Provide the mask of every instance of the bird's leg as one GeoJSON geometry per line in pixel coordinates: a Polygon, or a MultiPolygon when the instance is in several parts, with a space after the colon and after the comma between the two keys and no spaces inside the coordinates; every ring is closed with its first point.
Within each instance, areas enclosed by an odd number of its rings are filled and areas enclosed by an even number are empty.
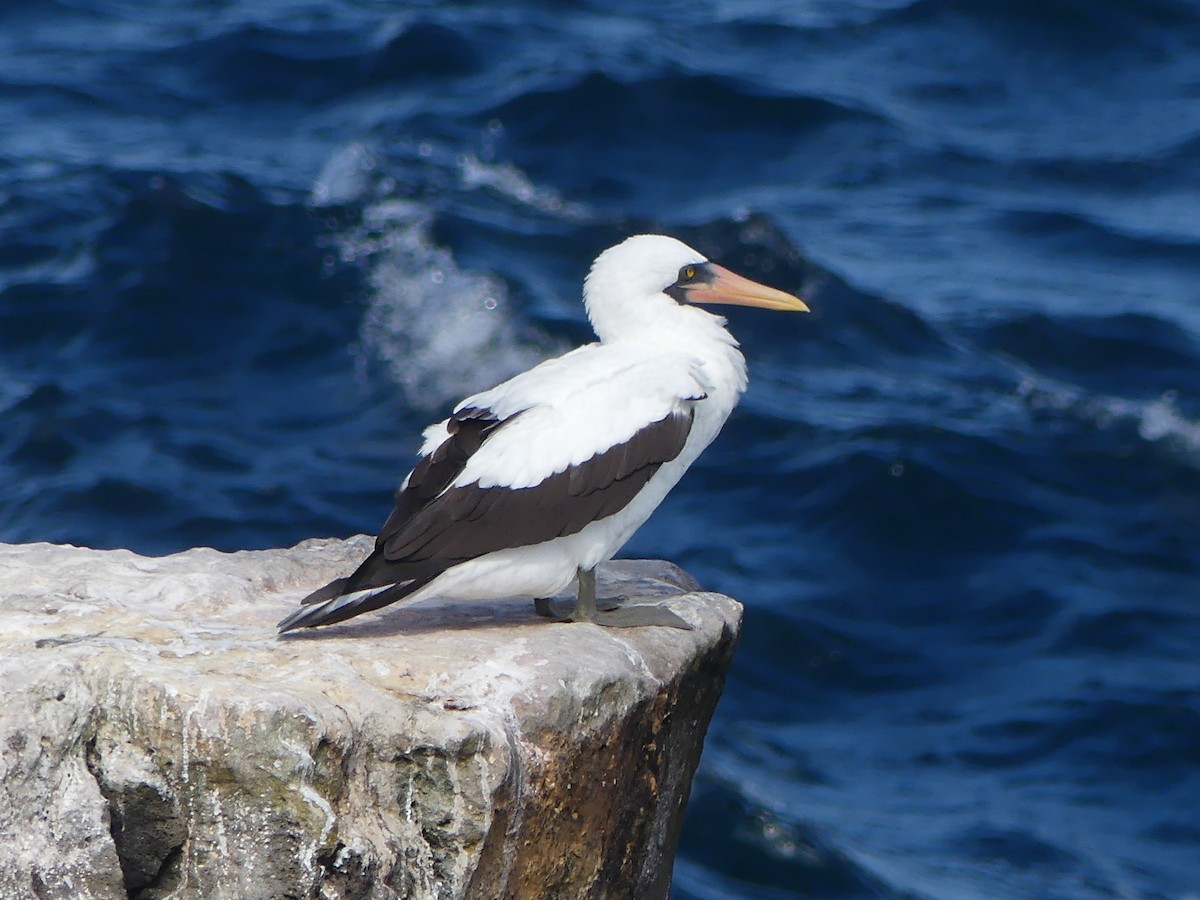
{"type": "Polygon", "coordinates": [[[577,572],[578,587],[576,604],[569,618],[573,621],[596,621],[598,611],[596,607],[596,578],[594,569],[586,570],[579,568],[577,572]]]}
{"type": "MultiPolygon", "coordinates": [[[[535,612],[540,616],[563,622],[592,620],[586,617],[586,600],[582,617],[575,612],[580,609],[579,605],[569,614],[564,614],[555,609],[554,598],[546,597],[534,598],[535,612]]],[[[590,573],[591,585],[590,589],[595,611],[602,612],[608,612],[618,609],[627,598],[623,596],[618,596],[595,598],[595,576],[594,572],[581,575],[586,581],[590,573]]]]}
{"type": "Polygon", "coordinates": [[[534,598],[536,614],[561,622],[588,622],[607,627],[665,626],[689,630],[693,627],[685,620],[663,606],[649,605],[622,606],[625,597],[609,597],[596,599],[596,570],[577,569],[578,588],[576,603],[571,612],[564,616],[554,608],[552,598],[534,598]]]}
{"type": "MultiPolygon", "coordinates": [[[[564,614],[555,609],[553,598],[534,598],[535,611],[538,615],[561,622],[586,621],[594,621],[598,611],[596,597],[596,580],[594,570],[577,569],[578,588],[576,603],[571,612],[564,614]]],[[[612,610],[618,607],[620,598],[606,599],[601,602],[600,610],[612,610]]]]}
{"type": "Polygon", "coordinates": [[[571,621],[585,621],[608,627],[664,626],[689,630],[693,627],[685,620],[663,606],[649,605],[622,606],[620,602],[626,598],[605,598],[597,602],[595,569],[586,571],[581,569],[577,572],[579,586],[576,605],[569,617],[571,621]]]}

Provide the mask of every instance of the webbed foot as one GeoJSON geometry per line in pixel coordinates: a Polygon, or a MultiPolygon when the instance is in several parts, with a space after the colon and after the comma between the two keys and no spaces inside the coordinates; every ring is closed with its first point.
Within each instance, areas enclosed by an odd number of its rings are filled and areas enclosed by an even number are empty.
{"type": "MultiPolygon", "coordinates": [[[[553,598],[534,598],[535,612],[540,616],[549,618],[555,621],[576,621],[591,620],[580,617],[574,617],[576,611],[574,608],[570,613],[560,612],[556,607],[553,598]]],[[[618,596],[599,598],[594,602],[598,613],[607,613],[620,610],[623,604],[628,598],[622,594],[618,596]]]]}
{"type": "Polygon", "coordinates": [[[691,631],[694,627],[681,617],[664,606],[646,605],[630,605],[606,611],[598,611],[592,621],[601,626],[622,628],[629,627],[654,626],[672,627],[691,631]]]}
{"type": "Polygon", "coordinates": [[[595,572],[580,570],[579,575],[579,591],[576,604],[569,612],[561,612],[555,608],[552,598],[534,598],[535,611],[538,615],[560,622],[589,622],[606,627],[627,627],[660,626],[692,630],[692,625],[664,606],[646,605],[621,605],[629,598],[622,596],[595,598],[595,572]]]}

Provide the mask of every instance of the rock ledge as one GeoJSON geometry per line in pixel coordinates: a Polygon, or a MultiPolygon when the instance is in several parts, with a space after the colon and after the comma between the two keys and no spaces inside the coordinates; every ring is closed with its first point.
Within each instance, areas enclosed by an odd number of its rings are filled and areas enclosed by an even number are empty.
{"type": "Polygon", "coordinates": [[[736,645],[742,606],[725,596],[700,592],[691,577],[665,562],[616,562],[601,571],[601,591],[660,598],[696,628],[610,630],[538,620],[528,599],[489,604],[426,602],[279,640],[273,626],[307,590],[352,568],[370,549],[369,537],[309,541],[290,549],[225,554],[202,548],[162,558],[43,544],[0,546],[0,897],[477,898],[665,897],[683,810],[707,726],[736,645]]]}

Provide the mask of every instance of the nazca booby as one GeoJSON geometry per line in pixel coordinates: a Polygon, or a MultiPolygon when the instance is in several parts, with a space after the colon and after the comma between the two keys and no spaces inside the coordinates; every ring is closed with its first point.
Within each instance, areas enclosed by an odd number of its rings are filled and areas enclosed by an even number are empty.
{"type": "Polygon", "coordinates": [[[747,384],[745,361],[723,319],[693,304],[741,304],[777,310],[808,311],[803,300],[734,274],[674,238],[660,235],[636,235],[598,255],[584,283],[583,302],[598,339],[462,401],[447,419],[426,429],[418,463],[397,491],[394,510],[381,529],[373,552],[354,573],[318,589],[278,625],[281,632],[330,624],[403,600],[532,597],[541,615],[613,626],[652,625],[691,626],[664,607],[596,605],[595,568],[610,559],[644,522],[723,425],[747,384]],[[556,616],[548,600],[578,579],[576,607],[565,616],[556,616]]]}

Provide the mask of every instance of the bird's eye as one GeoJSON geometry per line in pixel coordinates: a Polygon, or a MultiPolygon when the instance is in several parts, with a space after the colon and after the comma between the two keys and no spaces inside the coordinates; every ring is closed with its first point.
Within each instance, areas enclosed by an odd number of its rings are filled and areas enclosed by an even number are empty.
{"type": "Polygon", "coordinates": [[[689,281],[695,278],[696,274],[696,266],[688,265],[681,270],[681,280],[685,280],[689,281]]]}

